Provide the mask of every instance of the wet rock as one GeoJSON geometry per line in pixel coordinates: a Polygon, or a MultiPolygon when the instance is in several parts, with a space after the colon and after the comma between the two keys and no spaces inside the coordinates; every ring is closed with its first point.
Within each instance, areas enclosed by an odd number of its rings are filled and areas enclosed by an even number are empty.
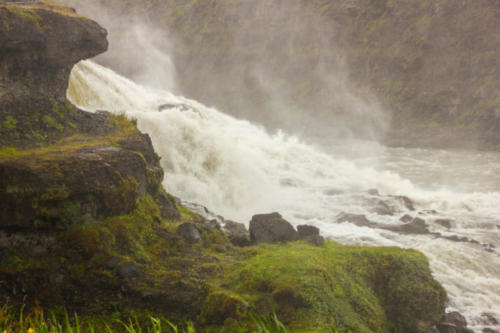
{"type": "Polygon", "coordinates": [[[297,180],[292,178],[285,178],[280,180],[280,185],[283,187],[297,187],[301,184],[300,181],[297,180]]]}
{"type": "Polygon", "coordinates": [[[273,213],[267,214],[254,215],[250,223],[250,238],[252,243],[270,243],[294,241],[298,239],[298,234],[291,224],[282,218],[282,216],[278,213],[273,213]]]}
{"type": "Polygon", "coordinates": [[[404,215],[404,216],[399,219],[402,222],[407,223],[412,221],[413,219],[413,217],[407,214],[404,215]]]}
{"type": "Polygon", "coordinates": [[[453,223],[453,221],[449,219],[438,219],[433,222],[444,227],[448,229],[450,229],[452,227],[453,223]]]}
{"type": "Polygon", "coordinates": [[[201,235],[196,224],[192,223],[182,223],[177,229],[177,233],[185,240],[190,243],[195,243],[201,241],[201,235]]]}
{"type": "Polygon", "coordinates": [[[440,333],[473,333],[473,331],[467,328],[467,321],[460,313],[455,311],[455,312],[446,313],[441,317],[440,322],[436,325],[440,333]]]}
{"type": "Polygon", "coordinates": [[[158,111],[162,111],[176,107],[176,104],[164,103],[166,104],[159,105],[158,107],[158,111]]]}
{"type": "Polygon", "coordinates": [[[316,227],[309,225],[299,225],[298,227],[297,225],[297,230],[299,239],[303,239],[309,236],[319,236],[319,229],[316,227]]]}
{"type": "Polygon", "coordinates": [[[410,222],[400,226],[395,226],[388,229],[408,234],[427,234],[431,232],[428,230],[426,222],[422,219],[417,217],[410,222]]]}
{"type": "Polygon", "coordinates": [[[337,223],[348,222],[352,223],[358,226],[374,227],[378,224],[367,219],[365,215],[357,214],[352,214],[343,212],[338,215],[337,214],[336,221],[337,223]]]}
{"type": "Polygon", "coordinates": [[[375,206],[370,209],[370,212],[375,213],[379,215],[389,216],[394,215],[394,210],[392,207],[382,200],[376,200],[376,202],[373,202],[374,205],[375,206]]]}
{"type": "Polygon", "coordinates": [[[378,196],[380,195],[377,189],[370,189],[366,192],[370,195],[378,196]]]}
{"type": "Polygon", "coordinates": [[[336,222],[349,222],[362,227],[368,227],[382,229],[405,234],[428,234],[430,233],[424,220],[419,218],[414,218],[409,222],[402,225],[396,225],[379,223],[368,220],[365,215],[350,214],[346,213],[342,213],[337,216],[336,222]]]}
{"type": "Polygon", "coordinates": [[[413,202],[408,197],[404,196],[389,196],[392,198],[402,203],[408,210],[413,211],[415,210],[413,202]]]}
{"type": "Polygon", "coordinates": [[[250,235],[244,224],[228,220],[226,220],[223,229],[227,234],[232,244],[238,246],[242,247],[250,245],[250,235]]]}
{"type": "Polygon", "coordinates": [[[206,221],[203,222],[203,228],[208,231],[217,230],[215,229],[220,229],[220,225],[217,220],[213,219],[212,220],[206,221]]]}
{"type": "Polygon", "coordinates": [[[499,323],[498,321],[493,314],[484,312],[486,313],[481,313],[480,320],[482,325],[498,325],[499,323]]]}
{"type": "Polygon", "coordinates": [[[138,266],[135,262],[131,261],[122,264],[118,266],[118,273],[121,277],[126,278],[130,278],[136,275],[137,274],[138,266]]]}
{"type": "Polygon", "coordinates": [[[482,331],[482,333],[500,333],[500,331],[495,329],[489,328],[484,328],[482,331]]]}
{"type": "Polygon", "coordinates": [[[164,191],[160,191],[156,196],[157,201],[160,209],[160,213],[163,218],[170,219],[180,219],[180,214],[177,208],[174,198],[170,196],[164,191]]]}
{"type": "Polygon", "coordinates": [[[422,211],[421,211],[417,214],[422,215],[436,215],[439,213],[435,210],[424,210],[422,211]]]}
{"type": "Polygon", "coordinates": [[[344,193],[344,191],[337,189],[331,188],[333,189],[328,189],[323,191],[323,194],[330,196],[333,196],[340,195],[344,193]]]}
{"type": "Polygon", "coordinates": [[[161,112],[170,109],[174,108],[178,108],[182,111],[187,111],[191,109],[190,107],[184,104],[179,103],[179,104],[170,103],[166,103],[158,106],[158,111],[161,112]]]}

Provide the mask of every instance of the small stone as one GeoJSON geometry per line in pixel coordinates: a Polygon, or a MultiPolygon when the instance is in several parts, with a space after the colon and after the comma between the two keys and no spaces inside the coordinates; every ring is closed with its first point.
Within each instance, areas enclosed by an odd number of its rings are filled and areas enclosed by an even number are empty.
{"type": "Polygon", "coordinates": [[[407,214],[406,214],[399,219],[402,222],[407,223],[412,221],[413,219],[413,217],[407,214]]]}
{"type": "Polygon", "coordinates": [[[203,228],[208,231],[217,230],[215,229],[220,229],[220,225],[218,221],[215,219],[213,219],[209,221],[205,221],[203,224],[203,228]]]}
{"type": "Polygon", "coordinates": [[[196,224],[192,223],[183,223],[178,227],[177,231],[180,236],[184,238],[187,242],[191,243],[195,243],[201,241],[201,235],[196,224]]]}
{"type": "Polygon", "coordinates": [[[377,189],[370,189],[366,192],[370,195],[379,196],[379,193],[377,189]]]}
{"type": "Polygon", "coordinates": [[[446,219],[438,219],[434,221],[435,223],[444,227],[448,229],[450,229],[452,226],[452,220],[446,219]]]}
{"type": "Polygon", "coordinates": [[[426,223],[423,219],[416,217],[410,222],[402,226],[401,227],[401,232],[405,233],[420,234],[425,234],[429,233],[426,223]]]}
{"type": "Polygon", "coordinates": [[[232,221],[226,220],[224,226],[224,230],[227,234],[232,244],[238,246],[242,247],[250,245],[250,235],[246,228],[244,224],[232,221]]]}
{"type": "Polygon", "coordinates": [[[309,236],[315,236],[319,235],[319,228],[309,225],[299,225],[298,227],[297,225],[298,236],[299,234],[299,239],[303,239],[309,236]]]}
{"type": "Polygon", "coordinates": [[[125,278],[129,278],[134,276],[137,274],[138,266],[135,262],[131,261],[121,264],[118,268],[118,272],[121,277],[125,278]]]}
{"type": "Polygon", "coordinates": [[[482,333],[500,333],[500,331],[495,329],[489,328],[484,328],[482,331],[482,333]]]}
{"type": "Polygon", "coordinates": [[[412,211],[416,210],[415,209],[413,202],[408,197],[404,196],[389,196],[401,202],[408,210],[412,211]]]}
{"type": "Polygon", "coordinates": [[[482,313],[480,317],[481,323],[483,323],[485,325],[498,325],[499,323],[497,319],[495,318],[493,314],[484,312],[486,313],[482,313]]]}
{"type": "Polygon", "coordinates": [[[64,280],[65,276],[62,274],[57,274],[57,276],[55,278],[55,283],[57,284],[61,284],[64,280]]]}
{"type": "Polygon", "coordinates": [[[216,246],[215,248],[216,252],[220,253],[224,253],[226,252],[226,248],[223,246],[216,246]]]}
{"type": "Polygon", "coordinates": [[[106,264],[106,268],[110,269],[111,270],[115,268],[119,263],[121,260],[120,258],[116,256],[113,256],[107,260],[106,264]]]}

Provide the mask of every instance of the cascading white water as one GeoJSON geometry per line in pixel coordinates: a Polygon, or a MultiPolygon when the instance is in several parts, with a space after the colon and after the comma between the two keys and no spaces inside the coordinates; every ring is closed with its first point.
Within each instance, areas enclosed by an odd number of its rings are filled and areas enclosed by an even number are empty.
{"type": "MultiPolygon", "coordinates": [[[[480,192],[480,187],[473,192],[451,186],[445,187],[419,181],[423,173],[429,180],[433,173],[432,168],[447,165],[439,159],[449,160],[452,153],[441,151],[428,151],[426,155],[433,155],[432,162],[419,157],[423,150],[393,150],[371,143],[367,158],[345,157],[346,146],[325,145],[321,148],[303,143],[297,138],[280,132],[270,135],[262,128],[243,120],[238,120],[194,101],[165,92],[141,87],[108,69],[86,60],[73,68],[67,96],[77,105],[88,110],[107,110],[136,118],[140,129],[151,136],[155,149],[162,158],[161,162],[166,171],[164,185],[168,191],[184,199],[202,204],[227,218],[247,223],[253,214],[278,211],[293,224],[307,223],[318,226],[327,237],[343,243],[370,245],[392,245],[419,249],[428,256],[435,276],[448,291],[451,309],[457,309],[466,315],[473,328],[479,331],[482,327],[480,313],[491,313],[500,320],[500,255],[494,247],[500,247],[500,183],[485,185],[489,192],[480,192]],[[336,223],[336,216],[341,212],[364,214],[371,220],[388,224],[400,224],[399,219],[403,214],[419,215],[426,220],[431,230],[447,236],[467,236],[479,243],[458,242],[433,235],[404,235],[381,229],[356,226],[350,223],[336,223]],[[374,195],[366,193],[370,189],[378,189],[385,203],[394,213],[390,215],[382,215],[374,210],[374,195]],[[414,202],[416,211],[409,211],[407,207],[391,195],[405,195],[414,202]],[[451,230],[433,221],[446,218],[453,220],[451,230]],[[399,175],[404,174],[419,182],[419,186],[399,175]]],[[[500,169],[500,155],[491,154],[486,157],[488,167],[494,171],[500,169]]],[[[467,171],[459,168],[450,168],[457,178],[454,183],[460,184],[460,177],[466,178],[467,171]]],[[[457,153],[453,158],[462,161],[464,156],[457,153]]],[[[489,183],[486,178],[478,182],[489,183]]]]}

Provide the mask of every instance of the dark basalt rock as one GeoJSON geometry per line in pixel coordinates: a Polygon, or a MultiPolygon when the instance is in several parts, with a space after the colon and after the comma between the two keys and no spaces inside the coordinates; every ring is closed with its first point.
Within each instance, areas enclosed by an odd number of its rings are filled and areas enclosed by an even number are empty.
{"type": "Polygon", "coordinates": [[[365,215],[357,214],[353,214],[341,212],[336,218],[336,223],[348,222],[352,223],[358,226],[365,226],[369,227],[378,224],[367,219],[365,215]]]}
{"type": "Polygon", "coordinates": [[[455,311],[455,312],[446,313],[441,317],[440,321],[436,326],[440,333],[473,333],[473,331],[467,328],[467,321],[460,313],[455,311]]]}
{"type": "Polygon", "coordinates": [[[388,196],[390,197],[397,200],[398,201],[400,201],[408,210],[413,211],[415,210],[413,202],[408,197],[404,196],[388,196]]]}
{"type": "Polygon", "coordinates": [[[59,7],[54,11],[54,7],[41,4],[37,7],[15,6],[4,6],[0,5],[0,21],[4,22],[0,27],[0,45],[2,45],[0,61],[0,96],[3,100],[25,96],[32,96],[37,93],[56,98],[64,98],[71,69],[80,60],[90,58],[106,51],[108,46],[107,31],[95,22],[87,18],[76,15],[65,7],[59,7]],[[31,17],[31,23],[27,23],[26,17],[31,17]]]}
{"type": "Polygon", "coordinates": [[[482,331],[482,333],[500,333],[500,331],[495,329],[489,328],[484,328],[482,331]]]}
{"type": "Polygon", "coordinates": [[[426,234],[430,233],[427,227],[426,223],[423,219],[416,217],[410,222],[400,226],[394,226],[393,228],[389,228],[389,230],[392,230],[404,233],[415,234],[426,234]]]}
{"type": "Polygon", "coordinates": [[[298,239],[298,234],[297,232],[290,223],[283,219],[279,213],[273,213],[267,214],[254,215],[251,220],[249,230],[252,243],[270,243],[294,241],[298,239]]]}
{"type": "Polygon", "coordinates": [[[318,228],[310,225],[300,225],[298,226],[297,227],[298,235],[299,239],[304,240],[305,240],[313,245],[320,246],[324,245],[325,240],[324,239],[319,233],[320,232],[318,228]]]}
{"type": "Polygon", "coordinates": [[[309,225],[298,225],[297,228],[299,239],[303,239],[309,236],[318,236],[320,232],[318,227],[313,226],[309,225]]]}
{"type": "Polygon", "coordinates": [[[178,234],[185,240],[190,243],[195,243],[201,241],[201,235],[197,225],[193,223],[182,223],[177,229],[178,234]]]}
{"type": "Polygon", "coordinates": [[[452,227],[453,223],[453,221],[448,219],[438,219],[433,222],[444,227],[448,229],[450,229],[452,227]]]}
{"type": "Polygon", "coordinates": [[[156,196],[157,201],[160,209],[160,213],[163,218],[172,219],[179,219],[181,216],[177,208],[176,203],[174,198],[170,196],[164,191],[160,191],[156,196]]]}
{"type": "MultiPolygon", "coordinates": [[[[382,229],[405,234],[430,234],[430,233],[424,220],[417,217],[412,219],[410,222],[400,225],[385,224],[371,221],[367,219],[365,215],[361,215],[344,213],[340,213],[337,217],[336,221],[339,223],[345,222],[349,222],[362,227],[366,227],[382,229]]],[[[404,217],[407,221],[409,218],[404,217]]]]}
{"type": "Polygon", "coordinates": [[[481,322],[485,325],[498,325],[499,323],[499,322],[492,313],[482,313],[480,317],[481,322]]]}
{"type": "Polygon", "coordinates": [[[232,244],[238,246],[242,247],[247,246],[251,244],[249,231],[246,228],[244,224],[228,220],[226,220],[223,229],[227,234],[232,244]]]}
{"type": "Polygon", "coordinates": [[[136,275],[137,274],[138,266],[135,262],[131,261],[120,264],[118,267],[118,272],[121,277],[126,278],[130,278],[136,275]]]}
{"type": "Polygon", "coordinates": [[[413,217],[407,214],[406,214],[399,219],[402,222],[407,223],[412,221],[413,219],[413,217]]]}

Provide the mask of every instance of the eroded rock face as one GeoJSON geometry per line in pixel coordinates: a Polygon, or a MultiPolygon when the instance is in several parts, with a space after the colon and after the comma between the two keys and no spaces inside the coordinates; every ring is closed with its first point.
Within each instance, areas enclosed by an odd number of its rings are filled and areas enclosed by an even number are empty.
{"type": "Polygon", "coordinates": [[[107,50],[108,45],[106,30],[92,20],[78,15],[69,8],[48,6],[40,3],[31,5],[0,4],[0,61],[0,96],[1,100],[17,98],[24,95],[33,96],[34,92],[56,98],[64,98],[71,69],[80,60],[90,58],[107,50]]]}
{"type": "MultiPolygon", "coordinates": [[[[153,161],[149,164],[141,152],[120,147],[99,145],[77,149],[58,150],[23,156],[0,162],[0,227],[59,229],[63,229],[75,223],[87,223],[104,217],[129,213],[136,207],[136,201],[148,193],[153,194],[158,192],[164,171],[153,161]]],[[[140,141],[145,140],[145,136],[138,135],[127,139],[140,141]]]]}
{"type": "Polygon", "coordinates": [[[78,61],[92,57],[106,51],[108,46],[106,30],[93,21],[78,15],[71,9],[60,6],[50,6],[40,2],[22,2],[18,4],[0,2],[0,145],[19,148],[35,147],[52,143],[66,136],[81,132],[87,133],[106,132],[109,128],[100,127],[93,116],[89,116],[73,107],[66,98],[66,91],[71,70],[78,61]]]}

